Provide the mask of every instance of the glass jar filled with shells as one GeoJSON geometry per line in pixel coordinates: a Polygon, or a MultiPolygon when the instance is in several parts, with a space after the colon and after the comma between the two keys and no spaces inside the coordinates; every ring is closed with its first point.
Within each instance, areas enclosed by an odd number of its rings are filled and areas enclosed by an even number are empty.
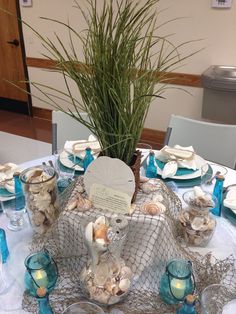
{"type": "Polygon", "coordinates": [[[211,239],[213,235],[216,225],[216,220],[210,212],[211,209],[215,207],[217,203],[217,199],[210,193],[204,192],[201,188],[196,186],[193,190],[188,191],[183,194],[183,198],[185,203],[187,204],[187,208],[181,211],[179,215],[179,219],[181,226],[183,236],[187,244],[191,246],[206,246],[211,239]]]}
{"type": "Polygon", "coordinates": [[[54,168],[49,166],[41,165],[43,166],[38,166],[29,168],[23,171],[20,176],[20,179],[22,183],[23,189],[26,199],[26,206],[28,214],[31,224],[36,232],[43,234],[47,231],[47,229],[51,226],[58,216],[59,205],[58,201],[57,184],[57,174],[54,168]]]}
{"type": "Polygon", "coordinates": [[[120,302],[127,294],[129,292],[133,275],[131,268],[127,266],[125,260],[121,257],[121,253],[128,229],[128,222],[126,218],[122,216],[118,216],[108,221],[104,216],[99,216],[94,222],[90,222],[85,228],[85,243],[88,249],[89,255],[89,259],[86,265],[83,269],[80,275],[80,279],[85,294],[88,298],[101,304],[110,305],[120,302]]]}

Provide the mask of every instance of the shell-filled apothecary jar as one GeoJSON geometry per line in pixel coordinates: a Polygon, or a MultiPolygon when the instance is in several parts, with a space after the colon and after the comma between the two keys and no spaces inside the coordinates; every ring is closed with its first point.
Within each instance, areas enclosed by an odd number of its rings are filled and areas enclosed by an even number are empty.
{"type": "Polygon", "coordinates": [[[121,257],[121,253],[128,230],[128,222],[126,218],[122,216],[115,217],[109,221],[103,216],[99,216],[95,221],[88,224],[85,229],[85,241],[89,254],[89,259],[86,266],[83,269],[80,275],[80,278],[85,295],[90,299],[102,304],[115,304],[125,297],[130,289],[131,283],[131,279],[133,275],[132,271],[121,257]]]}
{"type": "Polygon", "coordinates": [[[59,204],[58,206],[57,179],[57,173],[53,167],[43,165],[29,168],[25,170],[21,173],[20,178],[23,188],[24,193],[26,198],[26,205],[31,224],[36,232],[42,234],[46,232],[50,226],[51,226],[58,216],[58,212],[59,204]]]}
{"type": "Polygon", "coordinates": [[[187,204],[187,208],[181,211],[179,215],[179,219],[181,226],[184,239],[187,244],[191,246],[206,246],[211,239],[213,235],[216,225],[216,220],[210,212],[210,210],[216,206],[217,200],[212,194],[202,191],[200,187],[194,187],[194,189],[186,192],[183,195],[183,201],[187,204]]]}

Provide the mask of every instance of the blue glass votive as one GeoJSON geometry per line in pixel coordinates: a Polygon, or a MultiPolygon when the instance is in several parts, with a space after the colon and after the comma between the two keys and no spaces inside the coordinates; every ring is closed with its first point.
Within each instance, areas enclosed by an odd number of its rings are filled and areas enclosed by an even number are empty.
{"type": "Polygon", "coordinates": [[[2,262],[5,263],[6,263],[7,259],[9,255],[9,252],[7,244],[5,230],[1,228],[0,229],[0,244],[1,252],[2,262]]]}

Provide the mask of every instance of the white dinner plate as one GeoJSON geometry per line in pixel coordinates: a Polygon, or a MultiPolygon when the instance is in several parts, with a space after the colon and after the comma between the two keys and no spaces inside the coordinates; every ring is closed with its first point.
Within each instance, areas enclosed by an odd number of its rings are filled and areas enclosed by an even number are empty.
{"type": "MultiPolygon", "coordinates": [[[[187,180],[197,178],[201,176],[201,167],[208,162],[198,155],[196,155],[195,158],[196,162],[197,170],[189,174],[182,175],[176,176],[176,175],[171,177],[172,179],[179,180],[187,180]]],[[[162,175],[162,169],[160,169],[157,165],[157,171],[158,175],[162,175]]]]}
{"type": "Polygon", "coordinates": [[[75,171],[84,171],[84,169],[80,166],[78,165],[74,166],[74,163],[69,159],[69,155],[70,155],[68,152],[64,151],[60,154],[59,159],[62,165],[68,168],[75,168],[75,171]]]}

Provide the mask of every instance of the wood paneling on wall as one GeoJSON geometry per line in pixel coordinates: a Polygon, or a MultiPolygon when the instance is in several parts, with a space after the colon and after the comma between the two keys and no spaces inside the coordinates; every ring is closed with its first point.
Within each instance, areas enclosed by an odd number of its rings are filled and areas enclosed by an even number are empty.
{"type": "MultiPolygon", "coordinates": [[[[201,81],[201,76],[199,75],[181,73],[177,73],[173,72],[175,73],[167,73],[166,75],[165,82],[169,84],[170,84],[195,87],[200,87],[202,86],[201,81]]],[[[55,61],[46,59],[38,58],[27,57],[26,60],[27,66],[32,67],[48,69],[51,69],[56,67],[56,63],[55,61]]],[[[79,69],[83,71],[86,67],[82,62],[80,67],[79,65],[79,69]]],[[[158,71],[156,75],[158,78],[158,71]]]]}

